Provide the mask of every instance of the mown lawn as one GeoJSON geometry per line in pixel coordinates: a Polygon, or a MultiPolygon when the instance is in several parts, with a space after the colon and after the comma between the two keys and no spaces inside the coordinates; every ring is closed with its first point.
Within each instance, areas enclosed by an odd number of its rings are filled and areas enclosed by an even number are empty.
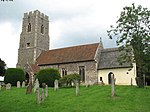
{"type": "Polygon", "coordinates": [[[81,87],[80,88],[80,95],[78,96],[75,95],[75,88],[62,88],[57,91],[54,91],[53,88],[49,88],[49,95],[47,99],[41,104],[40,105],[36,104],[36,100],[35,93],[29,94],[27,95],[25,94],[26,90],[25,88],[19,88],[14,87],[10,90],[3,90],[5,89],[0,90],[0,112],[150,112],[150,87],[147,87],[147,89],[142,89],[132,86],[134,87],[128,86],[116,86],[116,97],[112,98],[111,97],[110,93],[111,91],[111,87],[109,86],[91,86],[87,88],[83,86],[81,87]]]}

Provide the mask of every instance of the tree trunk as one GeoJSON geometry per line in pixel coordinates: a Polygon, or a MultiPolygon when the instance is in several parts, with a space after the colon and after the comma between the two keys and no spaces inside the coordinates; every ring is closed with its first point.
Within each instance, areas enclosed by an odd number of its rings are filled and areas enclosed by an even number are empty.
{"type": "Polygon", "coordinates": [[[140,68],[137,68],[137,76],[138,76],[136,80],[137,80],[137,84],[139,88],[144,88],[144,83],[143,74],[140,68]]]}

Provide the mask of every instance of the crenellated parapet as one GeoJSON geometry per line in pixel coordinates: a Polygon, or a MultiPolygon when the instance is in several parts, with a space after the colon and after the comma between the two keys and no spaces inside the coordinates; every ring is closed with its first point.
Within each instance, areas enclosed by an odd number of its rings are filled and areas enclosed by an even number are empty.
{"type": "Polygon", "coordinates": [[[43,18],[43,19],[48,21],[49,17],[46,15],[37,10],[33,11],[31,11],[27,13],[24,13],[24,18],[34,17],[37,16],[43,18]]]}

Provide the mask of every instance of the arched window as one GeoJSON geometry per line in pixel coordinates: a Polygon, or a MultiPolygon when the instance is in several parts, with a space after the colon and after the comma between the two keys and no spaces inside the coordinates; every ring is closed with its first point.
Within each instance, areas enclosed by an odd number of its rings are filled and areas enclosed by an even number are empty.
{"type": "Polygon", "coordinates": [[[27,31],[30,32],[31,32],[31,22],[30,24],[29,22],[27,31]]]}
{"type": "Polygon", "coordinates": [[[42,23],[41,28],[41,33],[44,34],[44,27],[42,23]]]}
{"type": "Polygon", "coordinates": [[[85,82],[85,67],[83,66],[79,66],[79,74],[81,78],[81,81],[84,82],[85,82]]]}
{"type": "Polygon", "coordinates": [[[66,74],[67,76],[67,70],[64,68],[62,68],[62,76],[63,78],[66,74]]]}

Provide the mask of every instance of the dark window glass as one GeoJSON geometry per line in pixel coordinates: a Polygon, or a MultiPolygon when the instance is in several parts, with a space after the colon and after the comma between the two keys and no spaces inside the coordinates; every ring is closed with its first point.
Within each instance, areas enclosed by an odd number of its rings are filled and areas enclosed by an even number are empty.
{"type": "Polygon", "coordinates": [[[80,66],[79,69],[79,74],[81,78],[81,81],[84,82],[85,82],[85,67],[84,66],[80,66]]]}

